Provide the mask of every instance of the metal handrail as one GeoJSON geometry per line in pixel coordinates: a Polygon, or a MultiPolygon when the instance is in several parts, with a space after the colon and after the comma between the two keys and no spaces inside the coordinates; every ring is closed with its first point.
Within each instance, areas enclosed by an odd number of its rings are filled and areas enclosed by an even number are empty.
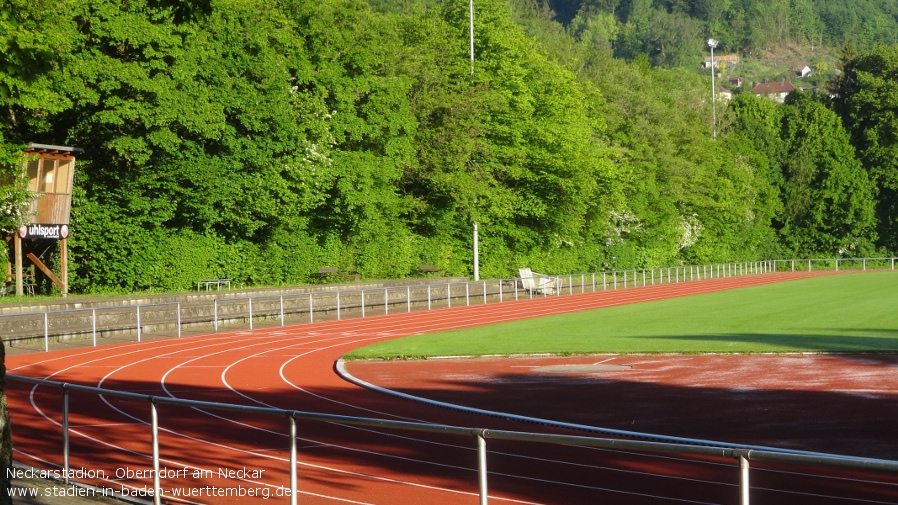
{"type": "MultiPolygon", "coordinates": [[[[262,415],[285,416],[289,421],[289,434],[291,505],[296,505],[298,493],[296,421],[344,424],[348,425],[476,438],[478,450],[478,479],[480,491],[480,503],[487,504],[486,439],[533,443],[557,444],[654,453],[670,453],[720,457],[739,461],[741,505],[748,505],[749,461],[763,461],[799,465],[823,466],[893,473],[898,473],[898,461],[853,457],[775,449],[765,447],[740,445],[736,446],[710,442],[706,445],[679,443],[675,441],[654,441],[619,438],[606,438],[501,430],[348,416],[284,409],[193,400],[170,397],[156,396],[8,374],[5,379],[59,388],[63,396],[63,467],[66,485],[70,474],[69,413],[68,391],[72,390],[149,402],[151,413],[152,462],[154,471],[154,504],[161,505],[160,452],[158,443],[159,429],[157,404],[184,406],[199,409],[232,411],[262,415]]],[[[650,435],[660,440],[666,437],[650,435]]]]}
{"type": "MultiPolygon", "coordinates": [[[[367,316],[366,293],[383,293],[383,314],[390,313],[390,307],[404,305],[407,312],[411,312],[413,303],[425,305],[429,311],[437,300],[449,308],[462,299],[465,305],[470,305],[473,299],[482,298],[484,304],[491,298],[497,298],[499,302],[510,301],[510,293],[503,289],[510,284],[514,300],[518,301],[523,290],[527,299],[550,296],[546,289],[536,292],[523,289],[518,278],[465,282],[443,282],[432,284],[369,288],[346,285],[333,290],[312,291],[304,293],[266,294],[257,296],[217,297],[213,299],[210,319],[199,319],[200,324],[209,324],[216,333],[224,319],[219,317],[219,305],[246,302],[247,311],[231,318],[248,320],[249,329],[253,329],[255,319],[260,316],[254,313],[253,302],[277,299],[279,303],[277,315],[281,327],[286,325],[286,301],[308,298],[308,307],[293,309],[291,314],[308,314],[308,323],[315,323],[316,313],[334,311],[337,319],[342,319],[348,310],[358,310],[362,318],[367,316]],[[388,293],[405,289],[405,299],[390,302],[388,293]],[[346,299],[357,295],[360,299],[357,304],[346,303],[346,299]],[[422,293],[418,299],[413,297],[414,292],[422,293]],[[322,301],[316,306],[316,299],[322,301]],[[426,296],[422,292],[426,287],[426,296]]],[[[551,295],[573,294],[684,282],[786,271],[813,271],[823,265],[838,272],[845,263],[859,263],[864,271],[872,264],[879,262],[885,268],[895,269],[895,257],[877,258],[818,258],[671,266],[645,269],[617,270],[555,275],[561,282],[551,295]]],[[[93,311],[92,320],[93,346],[97,345],[96,312],[132,309],[136,311],[137,318],[134,327],[140,342],[142,331],[140,313],[142,308],[169,305],[177,305],[175,321],[178,336],[182,336],[183,302],[164,302],[147,304],[0,314],[0,320],[7,318],[39,317],[43,318],[43,334],[21,338],[44,337],[44,351],[49,351],[50,316],[73,312],[93,311]]]]}

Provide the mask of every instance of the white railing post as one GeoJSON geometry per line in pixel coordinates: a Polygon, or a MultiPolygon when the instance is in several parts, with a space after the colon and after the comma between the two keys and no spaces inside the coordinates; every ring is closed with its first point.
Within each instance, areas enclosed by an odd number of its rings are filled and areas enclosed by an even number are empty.
{"type": "Polygon", "coordinates": [[[92,332],[93,346],[96,347],[97,345],[97,315],[95,307],[92,311],[92,332]]]}
{"type": "Polygon", "coordinates": [[[486,304],[487,304],[487,284],[485,280],[483,282],[482,280],[483,294],[483,303],[486,304]]]}
{"type": "Polygon", "coordinates": [[[213,300],[213,327],[215,332],[219,331],[218,330],[218,300],[217,298],[213,300]]]}
{"type": "Polygon", "coordinates": [[[252,301],[252,297],[248,298],[248,307],[249,325],[249,329],[252,330],[253,328],[253,318],[252,301]]]}
{"type": "Polygon", "coordinates": [[[740,466],[740,505],[749,505],[749,493],[750,489],[749,480],[749,461],[745,454],[740,454],[739,458],[740,466]]]}
{"type": "Polygon", "coordinates": [[[284,304],[284,297],[282,294],[279,298],[280,321],[282,327],[285,326],[284,304]]]}
{"type": "Polygon", "coordinates": [[[290,477],[290,505],[297,505],[298,486],[297,469],[297,426],[295,416],[293,412],[288,415],[289,423],[290,440],[289,445],[289,459],[290,469],[289,473],[290,477]]]}
{"type": "Polygon", "coordinates": [[[470,291],[469,286],[470,288],[470,284],[469,282],[465,282],[465,294],[466,306],[470,306],[470,291]]]}
{"type": "Polygon", "coordinates": [[[360,290],[360,294],[361,312],[361,317],[364,318],[365,316],[365,294],[364,290],[360,290]]]}
{"type": "Polygon", "coordinates": [[[341,291],[337,290],[336,295],[336,314],[338,322],[341,318],[340,305],[340,292],[341,291]]]}
{"type": "Polygon", "coordinates": [[[451,308],[451,283],[447,283],[447,308],[451,308]]]}
{"type": "Polygon", "coordinates": [[[384,315],[388,314],[389,298],[388,292],[388,288],[384,287],[384,306],[385,310],[384,315]]]}
{"type": "Polygon", "coordinates": [[[137,341],[140,342],[141,340],[141,324],[140,309],[140,305],[136,306],[136,312],[137,334],[137,341]]]}
{"type": "Polygon", "coordinates": [[[410,286],[407,286],[407,312],[411,313],[411,301],[410,286]]]}
{"type": "Polygon", "coordinates": [[[479,499],[479,505],[488,505],[488,482],[486,442],[482,428],[481,430],[477,430],[478,460],[478,477],[479,499]]]}
{"type": "Polygon", "coordinates": [[[154,492],[153,505],[161,505],[161,498],[162,492],[160,480],[160,465],[159,442],[159,432],[158,415],[154,397],[150,397],[151,415],[151,428],[152,450],[153,480],[154,492]]]}
{"type": "Polygon", "coordinates": [[[181,320],[181,303],[177,301],[177,319],[176,324],[177,322],[177,336],[179,339],[182,335],[181,320]]]}
{"type": "Polygon", "coordinates": [[[309,292],[309,320],[310,324],[314,323],[314,319],[313,312],[314,314],[313,294],[309,292]]]}

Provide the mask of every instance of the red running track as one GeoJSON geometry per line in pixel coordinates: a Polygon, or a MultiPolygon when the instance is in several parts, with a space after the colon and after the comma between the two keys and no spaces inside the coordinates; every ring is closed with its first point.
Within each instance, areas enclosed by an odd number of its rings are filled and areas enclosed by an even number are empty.
{"type": "MultiPolygon", "coordinates": [[[[386,339],[560,313],[701,293],[800,278],[808,274],[769,275],[720,279],[580,295],[556,297],[205,336],[11,357],[7,358],[8,373],[161,396],[347,415],[523,431],[549,431],[539,425],[462,412],[399,399],[350,384],[334,373],[334,361],[354,348],[386,339]]],[[[489,441],[490,503],[640,504],[669,503],[721,504],[738,502],[738,472],[733,461],[489,441]]],[[[301,423],[299,431],[299,503],[445,504],[478,503],[475,440],[317,423],[301,423]]],[[[287,419],[163,406],[159,406],[160,450],[165,477],[162,482],[166,501],[189,503],[289,503],[283,492],[289,486],[287,419]]],[[[71,468],[89,473],[91,483],[137,496],[152,488],[149,406],[142,402],[75,392],[70,394],[71,468]]],[[[898,484],[893,476],[762,466],[751,494],[765,504],[898,503],[898,484]]],[[[61,465],[61,406],[59,390],[11,381],[7,384],[18,462],[53,470],[61,465]]]]}

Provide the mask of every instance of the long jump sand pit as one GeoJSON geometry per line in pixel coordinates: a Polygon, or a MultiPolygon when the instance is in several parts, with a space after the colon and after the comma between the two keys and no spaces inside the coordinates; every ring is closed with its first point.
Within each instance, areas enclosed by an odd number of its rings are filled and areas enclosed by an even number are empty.
{"type": "Polygon", "coordinates": [[[566,357],[519,357],[434,359],[422,361],[350,362],[347,367],[354,376],[381,387],[433,400],[470,407],[598,427],[718,441],[896,460],[898,451],[898,355],[785,354],[723,355],[609,355],[566,357]]]}

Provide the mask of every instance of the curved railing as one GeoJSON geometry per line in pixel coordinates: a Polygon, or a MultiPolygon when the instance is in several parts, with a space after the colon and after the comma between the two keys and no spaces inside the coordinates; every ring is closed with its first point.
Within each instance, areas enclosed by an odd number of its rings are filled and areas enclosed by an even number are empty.
{"type": "Polygon", "coordinates": [[[477,447],[477,473],[480,504],[488,504],[487,441],[492,439],[525,443],[570,445],[663,454],[683,454],[726,458],[738,461],[740,500],[741,505],[748,505],[750,461],[776,462],[791,465],[808,465],[894,473],[898,474],[898,461],[851,457],[741,445],[730,445],[714,442],[693,441],[658,435],[638,434],[643,440],[628,438],[607,438],[510,431],[346,416],[272,408],[180,399],[166,396],[157,396],[65,383],[10,374],[6,376],[8,381],[16,381],[52,387],[60,391],[62,398],[62,467],[63,483],[70,484],[70,463],[69,391],[73,391],[145,401],[150,412],[149,437],[152,446],[153,492],[154,504],[161,504],[162,486],[159,440],[160,422],[157,405],[177,405],[207,410],[249,413],[261,416],[280,416],[287,420],[285,431],[288,438],[290,503],[296,505],[300,476],[297,471],[297,422],[322,423],[335,423],[381,429],[430,433],[475,439],[477,447]]]}

